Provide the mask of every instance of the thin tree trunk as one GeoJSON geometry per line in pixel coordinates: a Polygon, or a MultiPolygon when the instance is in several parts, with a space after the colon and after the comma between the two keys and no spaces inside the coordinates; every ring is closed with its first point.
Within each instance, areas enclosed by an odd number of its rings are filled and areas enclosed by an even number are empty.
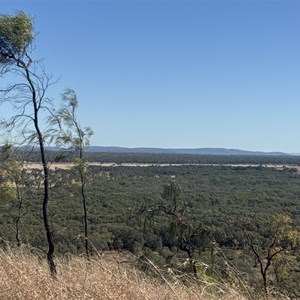
{"type": "MultiPolygon", "coordinates": [[[[82,200],[84,215],[84,225],[85,245],[85,250],[87,259],[89,260],[89,249],[88,234],[88,230],[87,211],[87,207],[85,189],[85,182],[86,184],[84,177],[84,171],[81,166],[79,169],[80,174],[81,186],[81,192],[82,200]]],[[[79,125],[74,117],[73,116],[73,121],[76,127],[77,132],[79,137],[80,137],[80,142],[79,157],[82,164],[83,161],[83,140],[79,126],[79,125]]]]}
{"type": "Polygon", "coordinates": [[[263,272],[262,274],[263,280],[264,290],[266,298],[268,298],[267,283],[267,277],[266,272],[263,272]]]}
{"type": "Polygon", "coordinates": [[[47,257],[51,275],[55,277],[57,272],[56,267],[54,260],[54,244],[53,235],[49,221],[48,214],[49,190],[49,170],[46,158],[44,143],[43,135],[41,131],[39,126],[39,122],[38,113],[40,108],[37,102],[37,99],[35,87],[31,79],[29,70],[27,66],[23,63],[22,65],[24,69],[26,74],[26,78],[31,88],[32,96],[32,101],[34,112],[34,117],[33,119],[34,125],[38,139],[39,147],[43,169],[44,196],[43,201],[43,218],[45,231],[48,244],[48,248],[47,257]]]}
{"type": "MultiPolygon", "coordinates": [[[[55,276],[57,272],[56,273],[56,268],[54,260],[54,247],[53,234],[49,223],[48,216],[48,211],[49,191],[49,170],[47,164],[45,163],[45,159],[41,159],[43,160],[44,181],[44,190],[43,211],[43,217],[46,234],[48,245],[48,250],[47,257],[50,270],[52,276],[55,276]]],[[[41,151],[43,157],[45,154],[41,151]]]]}
{"type": "Polygon", "coordinates": [[[22,199],[19,188],[18,182],[15,182],[16,186],[17,195],[18,203],[18,216],[17,216],[15,224],[16,228],[16,235],[15,235],[17,242],[17,246],[20,247],[21,245],[21,241],[19,231],[19,227],[21,216],[22,203],[22,199]]]}
{"type": "Polygon", "coordinates": [[[84,175],[83,177],[82,171],[80,171],[81,185],[81,191],[82,199],[84,214],[84,226],[85,242],[85,246],[86,256],[89,261],[89,251],[88,234],[88,230],[87,213],[87,208],[86,201],[85,188],[84,175]]]}
{"type": "Polygon", "coordinates": [[[47,257],[51,275],[55,277],[57,272],[56,270],[56,266],[54,260],[54,244],[53,235],[49,221],[48,213],[49,191],[49,171],[48,164],[47,164],[43,138],[37,122],[35,122],[36,130],[38,135],[39,141],[41,158],[43,167],[44,184],[44,188],[43,211],[43,218],[46,235],[48,244],[48,248],[47,257]]]}

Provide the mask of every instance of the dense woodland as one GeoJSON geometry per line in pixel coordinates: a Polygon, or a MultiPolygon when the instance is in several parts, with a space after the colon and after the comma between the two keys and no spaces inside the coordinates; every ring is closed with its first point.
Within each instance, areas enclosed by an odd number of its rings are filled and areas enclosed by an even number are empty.
{"type": "MultiPolygon", "coordinates": [[[[88,177],[86,184],[89,242],[89,250],[91,254],[109,250],[129,250],[138,257],[147,257],[165,271],[171,269],[175,272],[192,273],[195,277],[204,276],[215,276],[220,279],[232,280],[232,271],[239,280],[243,280],[250,284],[255,292],[261,291],[263,287],[259,260],[265,268],[267,254],[281,249],[280,253],[272,258],[266,273],[268,288],[296,297],[300,296],[298,283],[300,279],[299,231],[300,225],[300,176],[296,169],[288,168],[281,170],[260,166],[254,167],[204,166],[187,165],[175,166],[154,166],[145,167],[125,167],[120,166],[108,167],[90,166],[87,171],[88,177]],[[274,231],[274,223],[291,234],[285,237],[278,231],[274,231]],[[269,249],[273,241],[277,243],[269,249]]],[[[22,162],[9,169],[3,159],[1,181],[0,234],[2,246],[28,244],[37,251],[46,249],[47,245],[42,225],[41,204],[42,186],[40,170],[22,169],[22,162]]],[[[57,255],[84,254],[83,215],[81,197],[81,186],[78,175],[78,168],[60,169],[50,170],[50,192],[51,202],[49,206],[50,221],[53,228],[57,255]]],[[[89,159],[94,161],[119,162],[127,162],[134,156],[133,162],[174,163],[191,161],[217,163],[254,163],[287,162],[297,164],[295,157],[269,157],[264,160],[260,157],[231,157],[164,155],[92,154],[89,159]]]]}
{"type": "MultiPolygon", "coordinates": [[[[278,155],[280,156],[272,155],[204,155],[182,154],[145,153],[135,153],[93,152],[86,151],[88,154],[85,159],[90,162],[112,162],[117,164],[124,163],[141,163],[164,164],[244,164],[277,164],[300,165],[300,155],[278,155]]],[[[73,162],[76,155],[72,152],[72,148],[68,151],[61,151],[61,152],[54,148],[49,148],[47,155],[50,161],[55,162],[73,162]]],[[[34,148],[24,147],[22,152],[21,149],[23,159],[29,162],[34,162],[39,160],[39,153],[34,148]]]]}

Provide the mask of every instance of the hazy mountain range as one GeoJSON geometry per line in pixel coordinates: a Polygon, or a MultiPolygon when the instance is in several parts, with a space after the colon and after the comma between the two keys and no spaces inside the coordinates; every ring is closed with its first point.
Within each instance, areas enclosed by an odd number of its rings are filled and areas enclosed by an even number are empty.
{"type": "Polygon", "coordinates": [[[291,155],[286,153],[280,152],[273,152],[251,151],[241,150],[237,149],[215,148],[192,148],[194,149],[188,148],[149,148],[143,147],[137,148],[117,147],[95,146],[86,147],[86,151],[91,152],[103,152],[126,153],[148,153],[171,154],[189,154],[212,155],[272,155],[274,156],[291,155]]]}
{"type": "MultiPolygon", "coordinates": [[[[252,151],[236,149],[218,148],[162,148],[140,147],[131,148],[127,147],[105,146],[89,146],[84,149],[88,152],[109,153],[138,153],[161,154],[181,154],[204,155],[241,155],[248,156],[246,155],[255,156],[288,156],[293,155],[298,156],[299,154],[294,153],[274,152],[252,151]]],[[[24,151],[38,151],[38,147],[26,146],[22,146],[17,149],[24,151]]],[[[47,147],[47,150],[52,151],[61,151],[63,148],[53,147],[47,147]]],[[[63,149],[67,151],[71,151],[71,149],[63,149]]]]}

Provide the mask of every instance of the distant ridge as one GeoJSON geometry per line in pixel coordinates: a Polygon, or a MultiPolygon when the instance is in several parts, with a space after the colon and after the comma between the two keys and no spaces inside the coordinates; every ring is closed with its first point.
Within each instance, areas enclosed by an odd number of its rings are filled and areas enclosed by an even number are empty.
{"type": "Polygon", "coordinates": [[[164,154],[178,154],[211,155],[253,155],[257,156],[266,155],[277,156],[290,155],[282,152],[273,152],[251,151],[241,150],[237,149],[215,148],[156,148],[145,148],[147,147],[134,148],[106,146],[90,146],[85,149],[89,152],[99,152],[106,153],[104,152],[117,153],[141,153],[164,154]]]}

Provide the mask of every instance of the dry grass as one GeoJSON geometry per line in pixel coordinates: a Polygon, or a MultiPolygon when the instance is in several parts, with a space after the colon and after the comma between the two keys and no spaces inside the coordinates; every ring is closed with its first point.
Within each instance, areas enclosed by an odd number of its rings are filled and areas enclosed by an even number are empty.
{"type": "Polygon", "coordinates": [[[149,300],[195,300],[221,299],[232,300],[245,299],[232,290],[226,290],[225,294],[207,294],[204,286],[195,285],[187,286],[175,280],[169,283],[163,276],[157,279],[148,277],[143,273],[139,271],[131,264],[125,261],[127,258],[118,254],[105,254],[88,262],[84,259],[79,257],[66,258],[57,260],[58,274],[57,279],[51,278],[46,261],[34,255],[19,251],[6,251],[0,250],[0,299],[40,299],[92,299],[149,300]]]}

